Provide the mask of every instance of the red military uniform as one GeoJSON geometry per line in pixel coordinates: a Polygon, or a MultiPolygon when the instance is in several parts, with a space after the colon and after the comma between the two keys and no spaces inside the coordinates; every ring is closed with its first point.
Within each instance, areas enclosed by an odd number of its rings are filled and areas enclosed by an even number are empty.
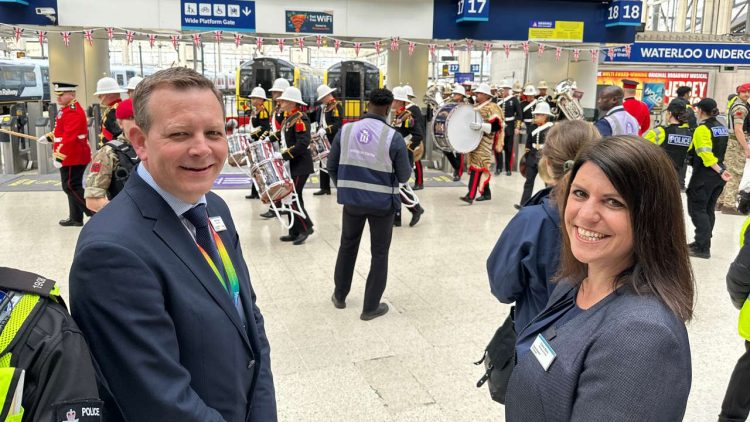
{"type": "Polygon", "coordinates": [[[102,113],[101,120],[101,129],[99,146],[103,146],[107,142],[118,138],[122,134],[122,130],[117,123],[116,116],[116,111],[122,100],[118,98],[112,103],[105,107],[102,113]]]}
{"type": "Polygon", "coordinates": [[[64,166],[87,165],[91,160],[91,152],[88,140],[88,133],[87,118],[82,106],[74,99],[70,104],[61,108],[56,117],[53,135],[54,136],[53,153],[54,158],[64,166]]]}
{"type": "Polygon", "coordinates": [[[641,136],[650,129],[651,120],[650,113],[647,105],[633,97],[631,97],[624,100],[623,105],[624,109],[638,121],[640,128],[638,134],[641,136]]]}

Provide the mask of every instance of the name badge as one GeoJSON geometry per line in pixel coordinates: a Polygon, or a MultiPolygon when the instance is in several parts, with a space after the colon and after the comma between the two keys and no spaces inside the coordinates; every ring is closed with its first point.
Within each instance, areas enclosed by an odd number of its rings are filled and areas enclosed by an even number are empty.
{"type": "Polygon", "coordinates": [[[209,219],[215,231],[218,232],[225,231],[227,228],[222,219],[219,215],[215,217],[209,217],[209,219]]]}
{"type": "Polygon", "coordinates": [[[536,358],[541,365],[545,371],[547,371],[556,358],[556,354],[542,334],[539,334],[531,346],[530,350],[536,358]]]}

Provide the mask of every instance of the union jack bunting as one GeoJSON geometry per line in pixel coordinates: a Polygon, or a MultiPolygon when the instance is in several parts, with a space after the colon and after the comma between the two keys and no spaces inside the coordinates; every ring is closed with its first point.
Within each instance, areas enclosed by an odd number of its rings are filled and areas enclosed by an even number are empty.
{"type": "Polygon", "coordinates": [[[71,32],[67,31],[63,32],[61,32],[62,37],[65,47],[68,47],[70,43],[71,39],[71,32]]]}

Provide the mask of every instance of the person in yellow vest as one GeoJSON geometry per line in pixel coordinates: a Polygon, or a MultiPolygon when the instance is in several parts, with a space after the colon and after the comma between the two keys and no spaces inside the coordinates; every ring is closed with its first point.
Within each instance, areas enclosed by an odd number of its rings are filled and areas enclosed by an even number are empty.
{"type": "Polygon", "coordinates": [[[740,252],[730,267],[726,277],[727,287],[734,306],[740,310],[738,329],[740,335],[745,341],[746,352],[739,358],[731,376],[722,405],[718,422],[745,421],[750,413],[750,360],[750,242],[746,242],[750,237],[750,217],[745,222],[740,233],[740,252]]]}

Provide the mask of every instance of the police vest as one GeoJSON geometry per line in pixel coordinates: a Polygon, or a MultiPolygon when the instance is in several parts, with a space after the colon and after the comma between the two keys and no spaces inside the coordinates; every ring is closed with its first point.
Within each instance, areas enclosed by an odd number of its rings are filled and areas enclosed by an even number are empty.
{"type": "Polygon", "coordinates": [[[123,142],[119,140],[113,140],[104,145],[111,147],[117,156],[117,162],[112,171],[112,176],[110,185],[108,189],[107,195],[110,200],[116,196],[119,192],[123,190],[128,179],[134,168],[140,161],[133,147],[128,143],[123,142]]]}
{"type": "MultiPolygon", "coordinates": [[[[741,309],[739,316],[738,325],[738,331],[741,337],[742,337],[748,341],[750,341],[750,298],[748,298],[741,309]]],[[[744,246],[747,239],[745,237],[746,232],[750,226],[750,217],[744,223],[741,231],[740,232],[740,245],[741,249],[744,246]]]]}
{"type": "Polygon", "coordinates": [[[686,126],[682,126],[678,124],[672,124],[666,127],[657,127],[655,130],[657,134],[657,143],[667,152],[674,164],[675,168],[679,170],[682,166],[692,141],[691,130],[686,126]]]}
{"type": "MultiPolygon", "coordinates": [[[[715,117],[711,117],[703,122],[702,125],[707,127],[711,132],[711,136],[712,146],[711,150],[713,154],[718,160],[718,164],[723,164],[729,138],[729,131],[726,126],[722,125],[715,117]]],[[[702,159],[696,154],[693,158],[693,172],[705,171],[709,171],[714,174],[716,174],[714,170],[709,167],[705,167],[702,162],[702,159]]]]}
{"type": "Polygon", "coordinates": [[[390,154],[390,149],[396,130],[378,119],[366,118],[359,121],[347,124],[343,127],[340,139],[341,145],[341,153],[339,161],[337,188],[337,199],[340,204],[376,209],[396,209],[400,208],[399,185],[390,154]]]}

